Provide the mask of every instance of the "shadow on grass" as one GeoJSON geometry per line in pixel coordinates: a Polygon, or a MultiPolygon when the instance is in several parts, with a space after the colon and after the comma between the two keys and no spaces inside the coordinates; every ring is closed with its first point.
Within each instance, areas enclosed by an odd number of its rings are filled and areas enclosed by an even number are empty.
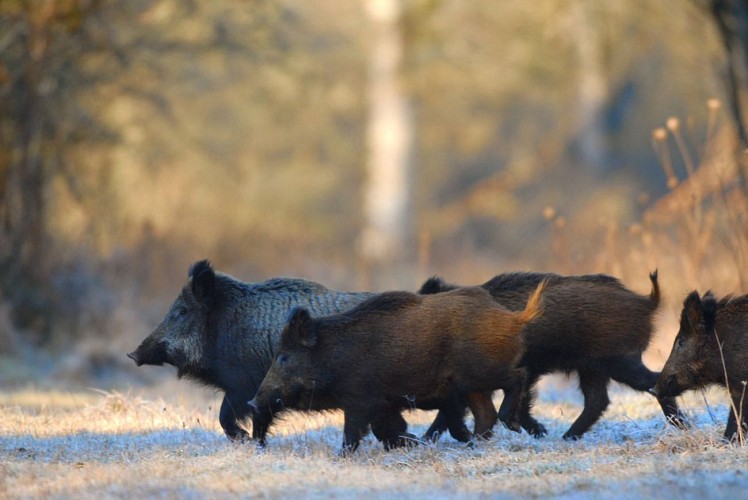
{"type": "MultiPolygon", "coordinates": [[[[69,434],[38,438],[27,435],[0,435],[0,449],[6,460],[66,463],[74,464],[79,462],[94,461],[105,463],[144,459],[154,454],[173,454],[196,457],[214,454],[240,444],[230,443],[222,434],[202,429],[187,429],[183,430],[161,430],[145,432],[110,433],[99,433],[84,431],[69,434]]],[[[254,446],[251,442],[246,446],[254,446]]]]}

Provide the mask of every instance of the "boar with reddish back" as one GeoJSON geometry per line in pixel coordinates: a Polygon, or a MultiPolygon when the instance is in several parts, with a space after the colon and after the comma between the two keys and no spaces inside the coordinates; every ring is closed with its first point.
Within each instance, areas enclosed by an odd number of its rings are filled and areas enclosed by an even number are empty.
{"type": "MultiPolygon", "coordinates": [[[[386,449],[411,444],[415,437],[407,432],[407,425],[400,412],[405,409],[439,409],[446,417],[446,426],[455,438],[467,442],[472,436],[464,425],[464,408],[457,403],[465,400],[475,416],[476,432],[488,432],[496,420],[496,412],[490,400],[482,399],[487,392],[501,388],[517,397],[521,392],[525,373],[515,367],[523,353],[522,328],[540,315],[543,284],[536,286],[522,312],[511,312],[495,302],[485,289],[478,287],[462,289],[443,294],[427,296],[404,292],[385,292],[342,314],[314,319],[304,308],[295,309],[282,335],[280,349],[251,406],[258,418],[292,409],[311,411],[342,409],[344,413],[343,453],[355,450],[370,428],[386,449]]],[[[513,416],[517,408],[508,403],[508,415],[513,416]]]]}

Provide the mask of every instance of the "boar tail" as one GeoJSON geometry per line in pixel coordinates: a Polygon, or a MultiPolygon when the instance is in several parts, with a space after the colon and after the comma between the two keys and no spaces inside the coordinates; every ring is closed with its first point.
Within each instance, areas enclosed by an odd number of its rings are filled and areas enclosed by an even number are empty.
{"type": "Polygon", "coordinates": [[[652,284],[652,289],[649,298],[655,308],[659,305],[660,299],[660,289],[658,281],[658,271],[657,269],[652,272],[648,275],[652,284]]]}
{"type": "Polygon", "coordinates": [[[519,313],[519,320],[521,324],[527,323],[539,317],[542,313],[542,296],[547,286],[547,279],[544,279],[537,287],[528,300],[525,309],[519,313]]]}

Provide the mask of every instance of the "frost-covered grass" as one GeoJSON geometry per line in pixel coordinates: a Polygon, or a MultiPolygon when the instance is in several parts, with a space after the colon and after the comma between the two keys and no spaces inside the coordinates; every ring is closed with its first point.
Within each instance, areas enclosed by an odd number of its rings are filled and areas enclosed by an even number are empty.
{"type": "MultiPolygon", "coordinates": [[[[707,392],[708,409],[700,392],[687,395],[682,402],[695,423],[694,429],[684,433],[666,426],[654,398],[612,386],[612,405],[601,421],[580,442],[565,442],[559,438],[580,411],[582,402],[577,390],[550,380],[544,382],[535,414],[549,426],[549,436],[541,440],[499,429],[494,439],[469,448],[444,435],[438,443],[388,453],[370,436],[353,456],[341,458],[336,455],[342,438],[342,416],[338,413],[304,415],[292,413],[280,423],[263,451],[250,444],[228,443],[216,420],[221,397],[187,384],[173,382],[150,390],[124,393],[89,391],[69,393],[29,389],[0,395],[0,497],[143,497],[192,498],[237,496],[386,497],[549,496],[584,498],[647,496],[724,497],[743,496],[748,489],[748,448],[724,444],[720,441],[727,410],[726,397],[718,390],[707,392]]],[[[414,412],[405,415],[416,433],[424,432],[434,413],[414,412]]]]}

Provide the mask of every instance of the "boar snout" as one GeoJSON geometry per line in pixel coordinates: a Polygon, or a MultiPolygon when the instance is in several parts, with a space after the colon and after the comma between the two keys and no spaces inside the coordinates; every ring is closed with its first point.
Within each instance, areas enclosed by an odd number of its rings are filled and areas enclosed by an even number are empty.
{"type": "Polygon", "coordinates": [[[131,359],[135,362],[137,366],[141,366],[143,364],[137,351],[134,351],[127,354],[127,357],[131,359]]]}
{"type": "Polygon", "coordinates": [[[664,377],[661,376],[656,385],[648,391],[659,398],[664,397],[673,397],[679,395],[682,391],[678,383],[676,375],[669,375],[664,377]]]}
{"type": "Polygon", "coordinates": [[[147,339],[134,351],[126,355],[139,366],[146,364],[151,365],[162,365],[165,363],[171,363],[171,359],[167,353],[166,344],[163,342],[147,339]]]}
{"type": "Polygon", "coordinates": [[[260,415],[260,410],[255,398],[247,402],[248,408],[250,415],[251,416],[256,417],[260,415]]]}
{"type": "Polygon", "coordinates": [[[275,413],[281,411],[285,408],[283,399],[279,390],[269,394],[259,390],[253,399],[247,402],[251,415],[255,416],[259,416],[270,413],[275,413]]]}

